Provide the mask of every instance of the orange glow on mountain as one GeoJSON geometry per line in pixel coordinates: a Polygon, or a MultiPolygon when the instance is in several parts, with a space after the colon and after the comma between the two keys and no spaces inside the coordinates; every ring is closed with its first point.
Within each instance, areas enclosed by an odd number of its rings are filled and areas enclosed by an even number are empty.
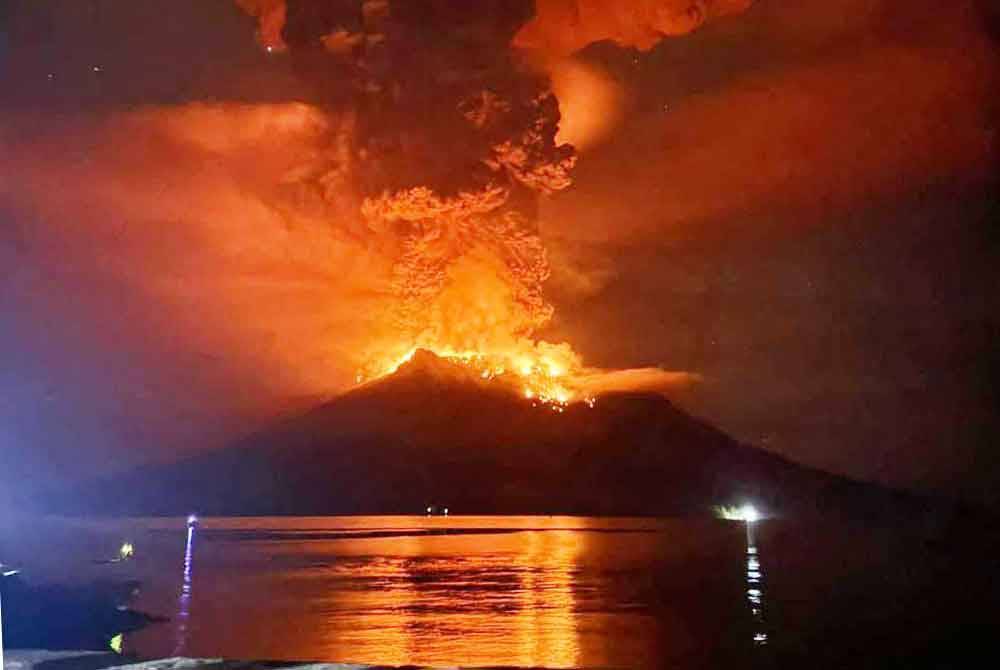
{"type": "MultiPolygon", "coordinates": [[[[429,350],[436,356],[453,365],[460,365],[473,371],[478,379],[487,382],[494,381],[515,389],[528,401],[560,411],[573,402],[586,402],[592,407],[596,399],[583,392],[574,381],[575,375],[582,369],[579,358],[567,345],[553,345],[543,342],[526,345],[519,351],[485,353],[477,351],[459,351],[447,349],[429,350]]],[[[359,372],[356,381],[360,384],[393,374],[402,366],[413,359],[419,347],[413,347],[399,357],[375,361],[366,366],[365,371],[359,372]]]]}

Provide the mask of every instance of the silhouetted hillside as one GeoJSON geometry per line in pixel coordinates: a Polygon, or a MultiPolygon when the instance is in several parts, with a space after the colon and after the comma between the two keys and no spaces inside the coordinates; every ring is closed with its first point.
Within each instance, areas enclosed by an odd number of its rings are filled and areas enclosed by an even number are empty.
{"type": "Polygon", "coordinates": [[[483,382],[474,371],[424,352],[419,352],[392,376],[357,389],[235,445],[172,465],[142,469],[89,489],[77,509],[130,514],[181,514],[193,510],[208,514],[308,514],[419,513],[429,505],[447,506],[455,513],[557,513],[639,515],[707,512],[712,505],[752,500],[776,512],[836,512],[847,509],[867,516],[887,513],[888,508],[915,504],[906,496],[801,467],[765,451],[740,444],[713,427],[682,412],[661,395],[623,393],[600,397],[593,408],[582,402],[560,411],[527,400],[501,382],[483,382]]]}

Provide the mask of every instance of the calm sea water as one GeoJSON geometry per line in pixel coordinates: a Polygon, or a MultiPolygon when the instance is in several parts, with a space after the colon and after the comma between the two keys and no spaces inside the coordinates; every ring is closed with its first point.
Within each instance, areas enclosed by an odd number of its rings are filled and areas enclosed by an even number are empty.
{"type": "Polygon", "coordinates": [[[344,661],[393,665],[560,667],[754,667],[805,654],[810,658],[880,658],[872,654],[921,655],[913,630],[923,631],[927,645],[956,625],[968,630],[969,603],[948,601],[953,588],[941,588],[942,572],[955,559],[902,534],[862,528],[821,528],[811,525],[765,520],[749,531],[742,523],[661,519],[604,519],[557,517],[320,517],[312,518],[206,518],[189,534],[184,519],[149,519],[65,524],[57,541],[51,527],[31,534],[21,530],[19,550],[28,554],[38,579],[138,578],[143,584],[133,607],[169,619],[124,637],[124,652],[146,658],[181,655],[252,659],[344,661]],[[97,566],[91,558],[111,555],[125,539],[135,544],[135,559],[117,566],[97,566]]]}

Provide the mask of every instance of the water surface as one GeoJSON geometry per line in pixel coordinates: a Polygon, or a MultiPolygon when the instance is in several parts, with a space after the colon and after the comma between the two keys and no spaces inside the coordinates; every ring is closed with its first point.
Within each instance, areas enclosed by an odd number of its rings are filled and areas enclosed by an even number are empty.
{"type": "MultiPolygon", "coordinates": [[[[866,528],[826,528],[766,520],[749,531],[743,523],[704,520],[547,517],[317,517],[313,518],[212,518],[189,531],[183,519],[139,519],[77,525],[88,539],[63,540],[64,554],[37,561],[36,572],[65,570],[66,560],[78,561],[77,578],[89,578],[103,570],[143,580],[135,607],[170,619],[124,637],[124,652],[146,658],[181,655],[284,660],[323,660],[395,665],[558,667],[752,667],[812,654],[810,645],[830,645],[848,659],[857,654],[871,660],[888,651],[877,641],[897,633],[902,641],[914,625],[948,632],[935,617],[951,617],[963,603],[940,606],[942,595],[936,569],[953,563],[946,557],[936,564],[920,540],[866,528]],[[135,560],[109,568],[79,561],[85,554],[109,554],[126,538],[136,546],[135,560]],[[912,604],[930,604],[917,613],[912,604]]],[[[893,652],[920,654],[897,645],[893,652]]]]}

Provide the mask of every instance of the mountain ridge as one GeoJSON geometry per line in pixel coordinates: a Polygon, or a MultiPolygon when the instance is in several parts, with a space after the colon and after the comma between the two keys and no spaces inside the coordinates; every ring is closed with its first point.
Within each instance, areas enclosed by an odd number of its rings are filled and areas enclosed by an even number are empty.
{"type": "Polygon", "coordinates": [[[642,515],[707,513],[712,506],[751,501],[776,513],[826,513],[854,505],[866,507],[907,496],[804,467],[769,452],[737,442],[706,422],[685,413],[660,394],[620,391],[600,396],[594,404],[549,405],[523,397],[511,376],[485,379],[473,368],[419,350],[394,373],[361,386],[227,447],[164,466],[151,466],[106,480],[77,496],[80,506],[106,513],[147,514],[185,514],[193,510],[206,514],[417,514],[430,505],[448,507],[456,513],[642,515]]]}

